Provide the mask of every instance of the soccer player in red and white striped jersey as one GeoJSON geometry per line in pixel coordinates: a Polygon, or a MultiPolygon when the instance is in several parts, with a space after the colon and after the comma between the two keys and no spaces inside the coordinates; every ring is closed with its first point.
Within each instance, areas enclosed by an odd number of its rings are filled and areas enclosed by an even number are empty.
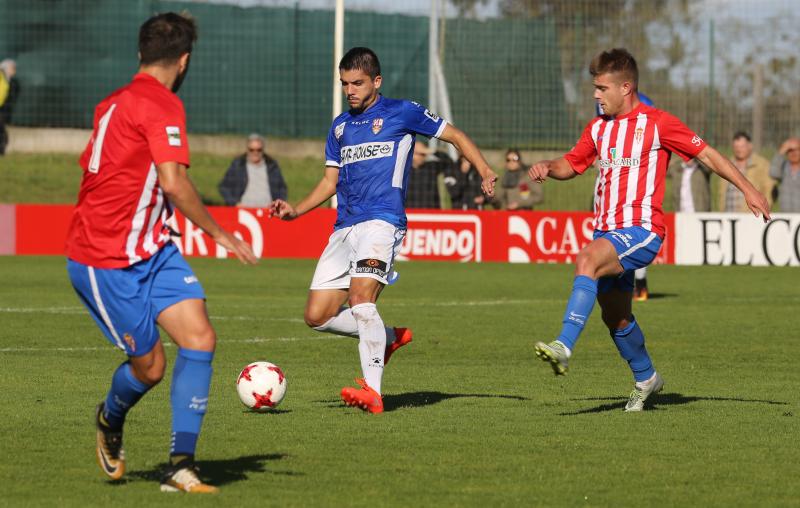
{"type": "Polygon", "coordinates": [[[216,336],[205,307],[205,294],[197,278],[171,240],[166,221],[171,215],[173,206],[246,264],[257,262],[249,245],[221,228],[207,212],[187,174],[189,158],[183,105],[176,93],[188,70],[189,60],[197,32],[193,19],[174,13],[151,16],[139,30],[139,70],[132,82],[109,95],[95,109],[93,135],[80,161],[83,173],[79,197],[67,239],[67,269],[74,288],[107,339],[126,354],[126,360],[115,370],[107,396],[96,409],[96,459],[104,473],[115,480],[124,476],[125,458],[122,442],[123,428],[128,411],[163,378],[166,360],[157,325],[161,326],[178,346],[171,388],[172,434],[170,465],[160,487],[164,491],[215,493],[217,489],[200,481],[194,466],[194,452],[207,406],[216,336]]]}
{"type": "Polygon", "coordinates": [[[613,49],[595,56],[590,65],[596,98],[604,114],[591,120],[573,149],[559,159],[539,161],[529,169],[529,177],[542,184],[547,178],[566,180],[581,174],[597,160],[600,171],[595,191],[594,239],[578,253],[572,292],[564,315],[562,331],[556,340],[547,344],[540,342],[535,345],[536,354],[551,365],[557,375],[565,375],[571,354],[597,299],[602,309],[602,317],[620,353],[633,372],[635,383],[625,411],[642,411],[646,398],[662,389],[663,379],[655,370],[645,347],[644,336],[631,312],[634,270],[649,265],[658,253],[665,233],[662,207],[666,174],[671,154],[675,153],[687,160],[695,158],[740,189],[752,213],[769,220],[769,203],[729,161],[671,114],[642,103],[637,94],[638,72],[636,61],[626,49],[613,49]]]}

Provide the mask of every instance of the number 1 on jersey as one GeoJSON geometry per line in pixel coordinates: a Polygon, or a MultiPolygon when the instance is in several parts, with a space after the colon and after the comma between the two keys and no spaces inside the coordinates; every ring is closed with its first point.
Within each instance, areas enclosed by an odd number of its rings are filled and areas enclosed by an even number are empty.
{"type": "Polygon", "coordinates": [[[98,131],[93,144],[92,153],[87,170],[93,173],[97,173],[99,170],[101,159],[101,153],[104,139],[109,122],[116,105],[114,103],[105,114],[101,118],[98,124],[98,131]]]}

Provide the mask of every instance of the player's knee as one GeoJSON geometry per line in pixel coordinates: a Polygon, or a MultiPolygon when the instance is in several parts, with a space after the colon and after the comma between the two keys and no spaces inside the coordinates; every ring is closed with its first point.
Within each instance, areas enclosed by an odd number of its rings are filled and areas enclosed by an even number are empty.
{"type": "Polygon", "coordinates": [[[306,308],[304,315],[304,320],[308,327],[313,328],[317,328],[322,326],[334,316],[329,314],[331,313],[323,312],[319,309],[313,308],[306,308]]]}
{"type": "Polygon", "coordinates": [[[179,346],[189,349],[212,352],[215,350],[217,338],[215,330],[211,326],[207,326],[193,332],[191,337],[181,342],[179,346]]]}
{"type": "Polygon", "coordinates": [[[584,249],[579,252],[576,258],[575,265],[576,275],[585,275],[594,278],[596,268],[593,255],[584,249]]]}
{"type": "Polygon", "coordinates": [[[141,365],[131,364],[131,368],[133,371],[135,377],[140,381],[149,386],[155,386],[163,379],[165,372],[165,366],[164,362],[154,362],[149,365],[141,365]]]}
{"type": "Polygon", "coordinates": [[[215,350],[217,338],[215,330],[211,327],[208,327],[201,335],[199,339],[200,346],[199,350],[211,351],[215,350]]]}
{"type": "Polygon", "coordinates": [[[607,327],[612,335],[613,336],[615,331],[626,328],[630,324],[630,320],[625,317],[621,317],[617,314],[609,314],[603,313],[602,318],[604,323],[607,327]]]}

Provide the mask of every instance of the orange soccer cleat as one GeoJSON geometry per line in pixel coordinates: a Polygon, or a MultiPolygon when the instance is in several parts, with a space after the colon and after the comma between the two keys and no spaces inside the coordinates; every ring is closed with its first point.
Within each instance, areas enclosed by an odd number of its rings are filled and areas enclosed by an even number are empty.
{"type": "Polygon", "coordinates": [[[358,407],[365,411],[375,414],[383,412],[384,407],[381,395],[373,389],[367,385],[366,381],[362,377],[355,380],[362,388],[358,389],[351,387],[346,387],[342,389],[341,396],[346,405],[353,407],[358,407]]]}
{"type": "Polygon", "coordinates": [[[396,350],[412,341],[412,332],[410,328],[394,327],[395,337],[396,337],[394,341],[386,346],[384,360],[384,365],[388,364],[390,358],[396,350]]]}

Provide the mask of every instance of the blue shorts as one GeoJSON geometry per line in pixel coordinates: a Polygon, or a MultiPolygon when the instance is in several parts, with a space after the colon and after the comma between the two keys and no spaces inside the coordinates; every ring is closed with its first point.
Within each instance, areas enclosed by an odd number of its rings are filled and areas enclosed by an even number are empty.
{"type": "Polygon", "coordinates": [[[661,247],[662,239],[655,233],[638,226],[634,226],[610,231],[604,231],[594,230],[593,239],[604,238],[611,242],[615,249],[619,260],[624,270],[622,274],[617,276],[600,278],[598,282],[598,293],[606,293],[614,289],[618,289],[624,292],[632,292],[634,287],[634,270],[648,266],[655,259],[661,247]]]}
{"type": "Polygon", "coordinates": [[[127,356],[141,356],[150,352],[160,338],[156,322],[160,313],[171,305],[187,299],[205,299],[203,288],[187,263],[173,243],[168,243],[151,258],[122,269],[104,269],[91,267],[68,259],[67,269],[73,286],[95,321],[110,342],[126,352],[127,356]]]}

